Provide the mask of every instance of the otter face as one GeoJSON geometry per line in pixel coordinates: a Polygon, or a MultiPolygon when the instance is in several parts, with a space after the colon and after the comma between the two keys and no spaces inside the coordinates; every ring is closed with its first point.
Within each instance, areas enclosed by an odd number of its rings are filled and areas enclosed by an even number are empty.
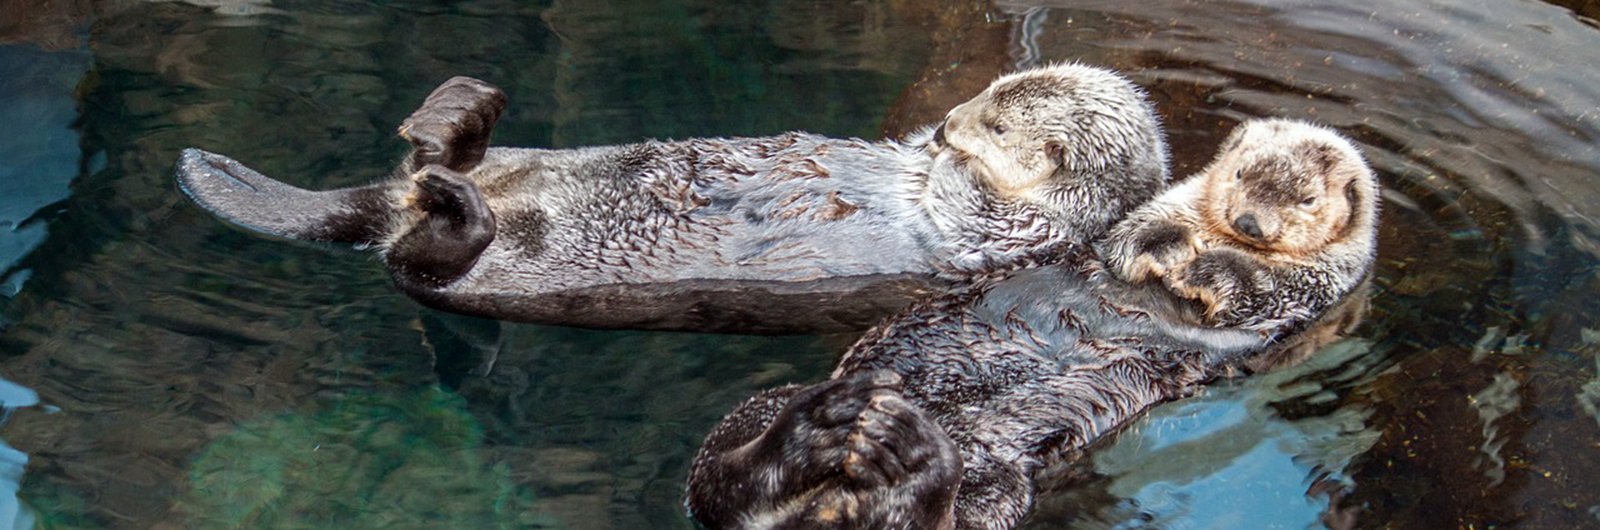
{"type": "Polygon", "coordinates": [[[1159,134],[1154,113],[1137,88],[1127,80],[1111,72],[1081,65],[1063,64],[1016,73],[998,79],[977,96],[949,112],[934,141],[960,155],[974,173],[1001,195],[1020,196],[1046,183],[1065,184],[1072,180],[1113,173],[1118,177],[1134,176],[1158,186],[1165,181],[1165,146],[1159,134]]]}
{"type": "Polygon", "coordinates": [[[1283,120],[1258,120],[1242,124],[1224,143],[1218,158],[1201,174],[1206,183],[1202,215],[1212,229],[1250,247],[1301,257],[1343,238],[1360,221],[1361,209],[1376,188],[1376,181],[1351,143],[1331,131],[1308,124],[1283,120]]]}

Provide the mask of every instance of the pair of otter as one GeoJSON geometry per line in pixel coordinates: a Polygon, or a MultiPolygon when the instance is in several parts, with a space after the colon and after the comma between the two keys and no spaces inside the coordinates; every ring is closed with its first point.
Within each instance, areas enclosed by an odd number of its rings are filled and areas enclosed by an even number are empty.
{"type": "Polygon", "coordinates": [[[1084,66],[1064,65],[1001,78],[985,93],[952,111],[943,126],[900,141],[839,140],[801,133],[759,138],[703,139],[561,150],[488,148],[488,135],[506,104],[503,93],[482,81],[456,77],[438,88],[401,128],[416,150],[389,181],[352,189],[311,193],[273,180],[219,155],[188,149],[179,163],[179,183],[200,205],[238,224],[284,237],[375,246],[401,290],[430,307],[494,318],[595,327],[748,332],[829,332],[861,329],[943,283],[938,279],[1023,261],[1093,237],[1167,184],[1166,152],[1153,111],[1134,86],[1112,73],[1084,66]]]}
{"type": "Polygon", "coordinates": [[[1225,141],[1216,159],[1201,172],[1135,210],[1090,251],[1078,247],[1050,265],[990,277],[912,307],[870,331],[848,351],[828,381],[810,386],[793,385],[762,392],[735,410],[709,436],[691,469],[687,502],[692,515],[711,528],[1003,529],[1015,527],[1032,503],[1034,474],[1045,467],[1073,459],[1090,443],[1158,403],[1187,395],[1207,380],[1256,368],[1278,341],[1326,316],[1342,316],[1334,307],[1364,280],[1375,257],[1377,180],[1351,144],[1330,130],[1282,119],[1245,122],[1225,141]]]}
{"type": "Polygon", "coordinates": [[[945,123],[902,142],[839,141],[800,133],[767,138],[695,140],[567,150],[489,149],[486,136],[505,104],[502,94],[482,82],[459,78],[442,85],[401,130],[416,148],[394,181],[348,190],[312,193],[273,181],[223,157],[190,150],[179,164],[180,183],[198,202],[235,222],[287,237],[376,245],[403,291],[431,306],[495,317],[596,326],[771,331],[774,317],[814,331],[853,326],[923,290],[884,296],[941,272],[979,273],[1047,259],[1052,265],[992,274],[911,308],[877,326],[850,350],[829,382],[766,391],[735,411],[710,435],[691,472],[688,503],[693,515],[710,527],[1009,528],[1031,504],[1033,471],[1064,458],[1146,408],[1247,364],[1277,340],[1323,314],[1364,277],[1373,259],[1376,181],[1349,143],[1327,130],[1287,121],[1248,122],[1235,131],[1210,167],[1146,204],[1166,182],[1166,153],[1151,108],[1130,82],[1104,70],[1064,64],[1007,76],[951,112],[945,123]],[[1108,268],[1085,247],[1109,231],[1097,247],[1108,268]]]}

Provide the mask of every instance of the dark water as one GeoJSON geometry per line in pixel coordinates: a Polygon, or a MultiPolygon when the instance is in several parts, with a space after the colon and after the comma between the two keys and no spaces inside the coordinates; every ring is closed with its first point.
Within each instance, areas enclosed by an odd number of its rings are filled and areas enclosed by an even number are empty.
{"type": "Polygon", "coordinates": [[[1043,496],[1030,528],[1593,528],[1600,525],[1600,270],[1600,38],[1594,1],[1556,5],[1524,1],[1017,2],[951,7],[930,0],[751,2],[617,0],[425,2],[35,0],[0,4],[0,212],[0,377],[8,417],[1,429],[0,528],[687,528],[679,493],[689,459],[714,421],[760,387],[822,378],[851,337],[774,338],[593,331],[475,321],[419,309],[394,291],[370,256],[266,240],[220,224],[183,198],[170,179],[178,149],[194,145],[235,157],[270,175],[318,189],[377,179],[406,149],[391,131],[436,83],[456,73],[489,79],[507,90],[513,105],[496,134],[497,144],[561,147],[707,135],[765,135],[798,128],[835,136],[875,137],[936,119],[1000,72],[1042,61],[1079,60],[1121,69],[1150,90],[1168,126],[1180,175],[1202,164],[1231,125],[1248,116],[1293,116],[1332,125],[1359,141],[1385,182],[1384,227],[1373,311],[1357,334],[1290,370],[1217,385],[1195,398],[1165,405],[1095,452],[1073,487],[1043,496]]]}

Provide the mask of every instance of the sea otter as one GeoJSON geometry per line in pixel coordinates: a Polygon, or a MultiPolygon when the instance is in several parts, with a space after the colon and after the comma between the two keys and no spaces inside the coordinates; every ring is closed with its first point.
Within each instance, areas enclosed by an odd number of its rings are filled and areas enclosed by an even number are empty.
{"type": "Polygon", "coordinates": [[[1329,129],[1297,121],[1274,119],[1247,121],[1227,138],[1214,161],[1194,176],[1164,192],[1119,222],[1099,245],[1099,252],[1115,275],[1130,283],[1158,279],[1178,295],[1202,302],[1208,319],[1218,325],[1263,330],[1278,329],[1284,321],[1304,320],[1326,308],[1363,280],[1375,253],[1378,181],[1350,142],[1329,129]]]}
{"type": "MultiPolygon", "coordinates": [[[[735,410],[709,435],[691,468],[685,500],[691,516],[712,529],[1002,529],[1015,527],[1033,502],[1035,473],[1051,465],[1075,460],[1088,445],[1156,404],[1188,395],[1209,380],[1266,368],[1273,360],[1313,347],[1300,340],[1328,341],[1333,337],[1320,329],[1349,330],[1365,302],[1332,290],[1336,305],[1282,313],[1273,304],[1238,304],[1239,318],[1256,326],[1216,326],[1201,308],[1156,282],[1130,283],[1117,278],[1086,245],[1063,254],[1059,263],[995,275],[916,305],[872,329],[846,353],[829,381],[809,386],[792,385],[762,392],[735,410]],[[1271,317],[1253,320],[1252,309],[1271,312],[1271,317]],[[1293,334],[1312,325],[1314,333],[1293,334]]],[[[1348,208],[1362,213],[1349,223],[1364,224],[1342,235],[1352,247],[1371,248],[1376,236],[1370,225],[1378,195],[1362,181],[1348,208]]],[[[1265,130],[1253,124],[1223,147],[1222,161],[1297,136],[1254,135],[1265,130]]],[[[1294,167],[1319,167],[1328,151],[1291,149],[1294,167]]],[[[1360,157],[1350,157],[1340,141],[1336,166],[1353,174],[1367,174],[1360,157]]],[[[1367,251],[1350,262],[1355,278],[1363,277],[1375,258],[1367,251]]]]}
{"type": "Polygon", "coordinates": [[[1167,179],[1166,150],[1152,108],[1134,84],[1106,70],[1064,63],[1007,75],[949,114],[945,122],[900,141],[839,140],[799,132],[760,138],[717,138],[558,150],[488,148],[488,135],[507,102],[500,90],[479,80],[455,77],[438,88],[400,129],[415,149],[389,181],[356,188],[313,193],[272,180],[228,158],[194,149],[184,151],[177,170],[181,188],[208,210],[235,223],[279,236],[376,247],[400,289],[424,304],[451,311],[510,320],[595,327],[750,332],[829,332],[864,328],[953,276],[1033,260],[1099,232],[1162,189],[1167,179]]]}

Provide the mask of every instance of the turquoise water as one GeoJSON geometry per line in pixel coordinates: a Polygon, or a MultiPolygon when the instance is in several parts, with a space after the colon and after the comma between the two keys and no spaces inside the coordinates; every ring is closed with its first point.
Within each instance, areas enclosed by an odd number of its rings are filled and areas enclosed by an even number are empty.
{"type": "Polygon", "coordinates": [[[170,174],[179,149],[192,146],[226,154],[276,177],[313,189],[364,183],[381,176],[407,149],[392,131],[434,85],[453,74],[478,76],[506,88],[512,104],[494,139],[506,145],[565,147],[672,137],[773,134],[792,129],[872,139],[935,120],[1001,72],[1042,61],[1078,60],[1120,69],[1149,90],[1166,123],[1179,175],[1197,169],[1238,119],[1274,114],[1333,125],[1359,141],[1385,182],[1384,225],[1372,313],[1354,336],[1293,369],[1216,385],[1197,397],[1163,406],[1096,450],[1041,500],[1028,528],[1590,528],[1600,525],[1600,270],[1600,31],[1595,3],[1427,1],[1160,2],[1001,1],[952,8],[927,0],[765,2],[641,1],[468,2],[132,1],[24,2],[0,26],[0,193],[0,372],[6,417],[0,438],[0,528],[693,528],[681,511],[681,486],[692,452],[719,417],[761,387],[822,378],[853,336],[765,337],[597,331],[486,322],[423,310],[396,292],[371,256],[265,239],[219,223],[178,193],[170,174]]]}

